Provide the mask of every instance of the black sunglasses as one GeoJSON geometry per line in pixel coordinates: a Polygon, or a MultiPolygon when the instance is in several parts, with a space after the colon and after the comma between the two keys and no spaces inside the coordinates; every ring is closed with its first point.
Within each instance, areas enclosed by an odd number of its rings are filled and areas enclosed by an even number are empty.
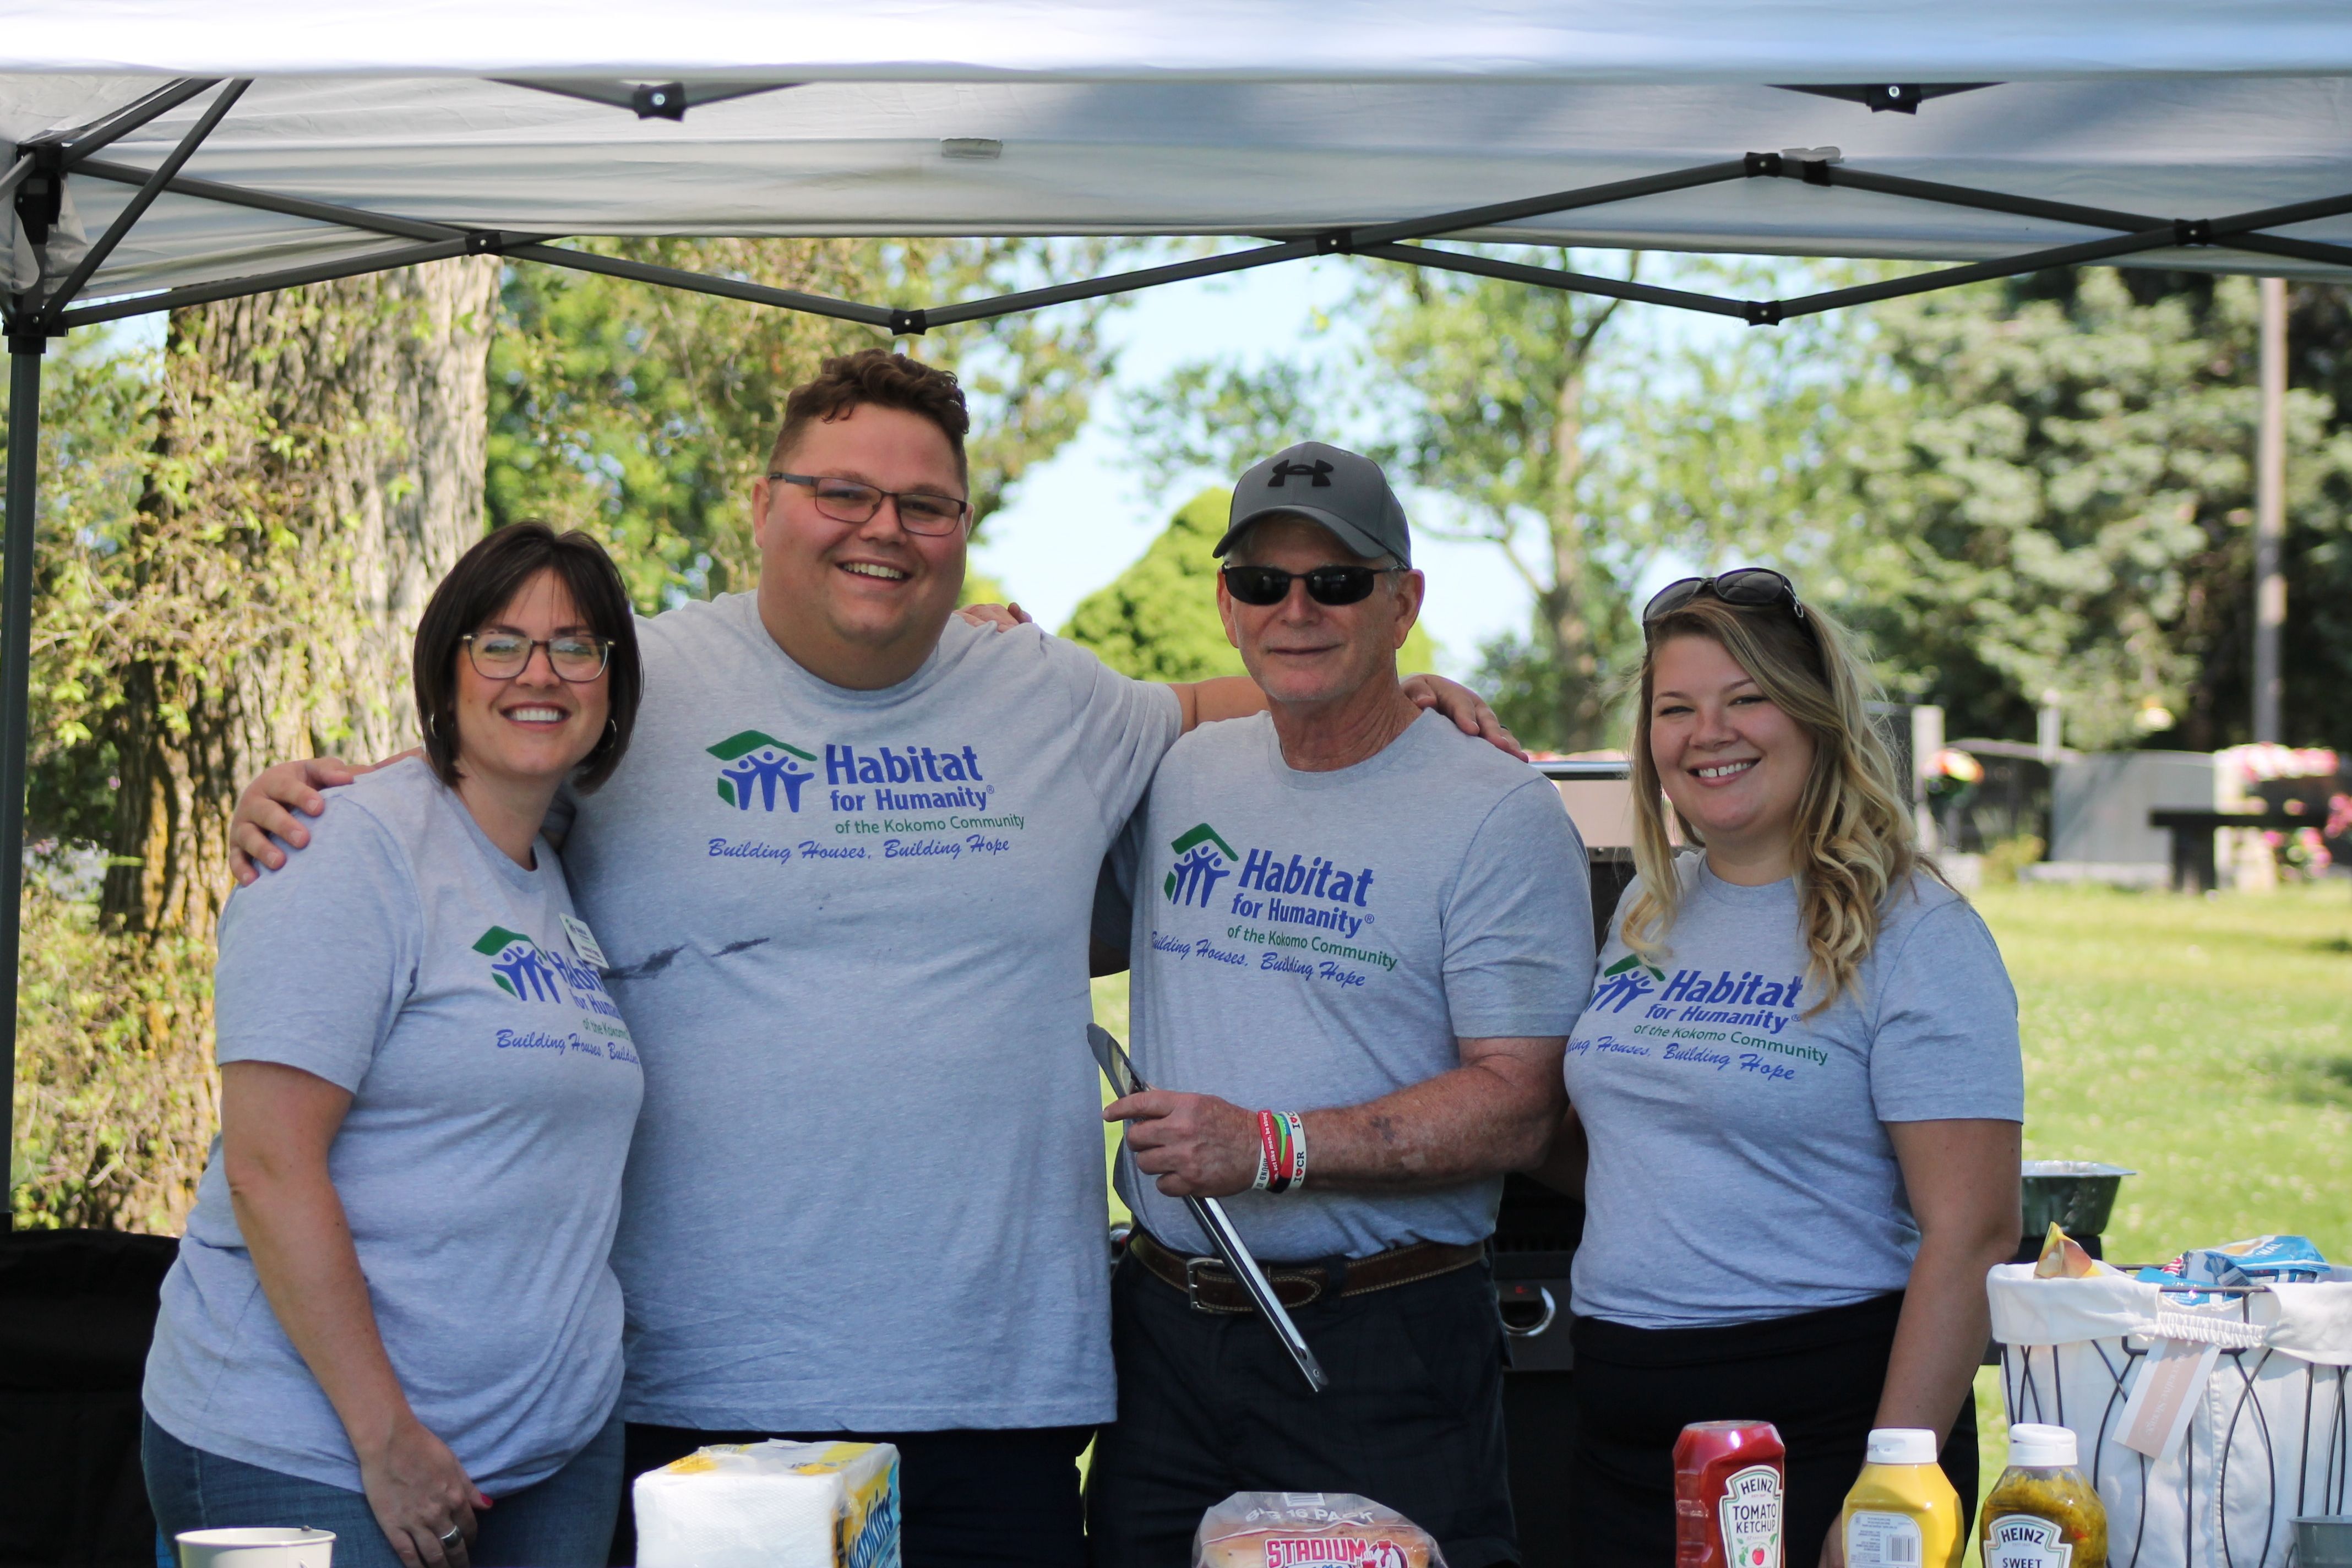
{"type": "Polygon", "coordinates": [[[1222,578],[1234,600],[1260,608],[1279,604],[1287,597],[1293,579],[1304,580],[1309,598],[1327,606],[1355,604],[1370,596],[1378,576],[1407,568],[1329,565],[1297,574],[1282,569],[1257,565],[1228,565],[1222,569],[1222,578]]]}
{"type": "Polygon", "coordinates": [[[1686,605],[1702,594],[1708,594],[1727,604],[1741,607],[1760,607],[1785,602],[1800,621],[1805,620],[1805,611],[1790,579],[1775,570],[1746,566],[1710,576],[1684,578],[1667,585],[1653,597],[1641,616],[1644,629],[1686,605]]]}

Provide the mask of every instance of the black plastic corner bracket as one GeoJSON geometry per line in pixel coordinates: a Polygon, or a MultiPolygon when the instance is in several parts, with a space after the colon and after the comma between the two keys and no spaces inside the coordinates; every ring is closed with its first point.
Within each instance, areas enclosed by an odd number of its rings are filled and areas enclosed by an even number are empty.
{"type": "Polygon", "coordinates": [[[46,353],[47,338],[37,332],[28,332],[20,328],[8,332],[5,342],[8,354],[39,356],[46,353]]]}
{"type": "Polygon", "coordinates": [[[1780,153],[1771,152],[1749,152],[1744,157],[1747,175],[1753,177],[1776,177],[1783,174],[1783,161],[1780,153]]]}
{"type": "Polygon", "coordinates": [[[890,316],[889,331],[892,336],[924,336],[928,331],[927,312],[921,310],[893,310],[890,316]]]}
{"type": "Polygon", "coordinates": [[[28,242],[35,246],[47,245],[51,228],[58,220],[61,212],[66,147],[61,143],[48,143],[27,149],[34,160],[34,165],[18,185],[15,194],[15,213],[28,242]]]}
{"type": "Polygon", "coordinates": [[[687,91],[682,83],[645,84],[635,87],[632,94],[631,106],[639,119],[661,118],[682,122],[688,106],[687,91]]]}
{"type": "Polygon", "coordinates": [[[1782,302],[1775,300],[1743,302],[1742,310],[1747,323],[1751,326],[1779,325],[1783,320],[1782,302]]]}

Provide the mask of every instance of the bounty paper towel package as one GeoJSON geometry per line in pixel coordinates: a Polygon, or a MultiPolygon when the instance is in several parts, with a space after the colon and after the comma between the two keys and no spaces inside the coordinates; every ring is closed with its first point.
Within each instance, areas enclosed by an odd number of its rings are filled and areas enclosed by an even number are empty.
{"type": "Polygon", "coordinates": [[[636,1479],[633,1487],[640,1568],[900,1568],[898,1451],[889,1445],[854,1443],[796,1443],[772,1440],[758,1444],[713,1446],[636,1479]]]}

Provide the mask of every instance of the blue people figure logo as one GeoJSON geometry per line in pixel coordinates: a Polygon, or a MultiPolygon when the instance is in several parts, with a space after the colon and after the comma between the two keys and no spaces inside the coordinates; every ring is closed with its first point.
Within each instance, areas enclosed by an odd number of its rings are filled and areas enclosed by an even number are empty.
{"type": "Polygon", "coordinates": [[[1634,954],[1628,954],[1603,971],[1590,1005],[1596,1010],[1606,1006],[1621,1013],[1633,1002],[1654,992],[1665,978],[1663,971],[1634,954]]]}
{"type": "Polygon", "coordinates": [[[789,811],[797,813],[803,786],[816,774],[799,766],[795,760],[814,763],[817,757],[757,730],[745,730],[707,749],[724,764],[717,782],[717,792],[720,799],[742,811],[749,811],[756,798],[762,811],[774,812],[780,784],[789,811]]]}
{"type": "Polygon", "coordinates": [[[562,994],[557,986],[558,968],[528,935],[500,927],[492,927],[474,945],[474,950],[489,957],[493,981],[502,990],[520,1000],[561,1000],[562,994]]]}
{"type": "Polygon", "coordinates": [[[1202,823],[1171,842],[1171,848],[1179,858],[1162,882],[1164,894],[1172,904],[1196,903],[1206,909],[1215,883],[1229,875],[1240,858],[1209,824],[1202,823]]]}

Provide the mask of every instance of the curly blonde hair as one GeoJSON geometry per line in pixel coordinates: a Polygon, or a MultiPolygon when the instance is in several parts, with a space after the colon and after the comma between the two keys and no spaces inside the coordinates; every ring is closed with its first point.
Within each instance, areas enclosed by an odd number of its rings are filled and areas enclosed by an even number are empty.
{"type": "MultiPolygon", "coordinates": [[[[1919,851],[1892,757],[1865,710],[1876,686],[1841,627],[1811,605],[1799,616],[1784,603],[1749,608],[1702,594],[1648,627],[1630,759],[1635,810],[1634,858],[1641,884],[1622,919],[1621,933],[1627,945],[1652,963],[1663,961],[1684,890],[1667,828],[1662,783],[1651,749],[1651,712],[1657,651],[1676,637],[1704,637],[1719,644],[1769,699],[1812,738],[1816,753],[1797,805],[1790,855],[1809,957],[1807,978],[1821,987],[1809,1015],[1827,1006],[1851,987],[1877,939],[1881,904],[1921,869],[1940,876],[1919,851]]],[[[1701,833],[1677,811],[1675,820],[1685,843],[1705,847],[1701,833]]]]}

